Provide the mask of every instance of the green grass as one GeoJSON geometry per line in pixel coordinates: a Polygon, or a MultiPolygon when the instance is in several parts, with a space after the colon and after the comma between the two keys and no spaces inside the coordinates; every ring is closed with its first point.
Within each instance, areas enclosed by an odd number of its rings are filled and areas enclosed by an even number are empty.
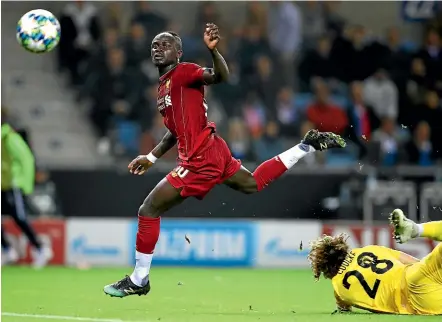
{"type": "MultiPolygon", "coordinates": [[[[420,317],[381,315],[359,312],[346,315],[330,315],[335,307],[331,285],[328,281],[314,282],[309,271],[301,270],[253,270],[161,268],[154,268],[152,272],[152,292],[146,296],[133,296],[121,299],[106,297],[102,291],[103,286],[124,276],[131,269],[100,269],[82,270],[52,267],[39,271],[24,267],[2,267],[2,312],[8,312],[37,315],[54,315],[103,319],[119,319],[124,321],[199,322],[226,321],[230,322],[263,321],[283,322],[288,321],[324,322],[345,321],[383,321],[387,322],[400,321],[440,321],[440,317],[420,317]]],[[[6,322],[59,321],[59,319],[2,316],[2,321],[6,322]]]]}

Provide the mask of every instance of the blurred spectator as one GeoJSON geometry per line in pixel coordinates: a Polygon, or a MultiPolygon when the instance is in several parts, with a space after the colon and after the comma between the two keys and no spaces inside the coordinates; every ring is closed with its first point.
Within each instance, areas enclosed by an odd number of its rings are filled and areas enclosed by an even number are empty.
{"type": "Polygon", "coordinates": [[[238,107],[239,101],[243,99],[244,91],[247,86],[241,83],[241,79],[238,68],[239,69],[238,65],[234,62],[228,62],[229,66],[230,74],[228,82],[221,83],[216,85],[211,88],[215,97],[220,100],[222,104],[227,115],[230,117],[238,116],[241,112],[240,108],[238,107]]]}
{"type": "Polygon", "coordinates": [[[346,129],[348,125],[348,121],[347,116],[343,108],[336,105],[331,102],[329,96],[329,90],[326,84],[322,82],[318,82],[315,89],[316,101],[307,108],[307,119],[316,128],[320,131],[331,132],[342,134],[346,129]]]}
{"type": "Polygon", "coordinates": [[[276,106],[276,114],[279,124],[281,124],[281,134],[285,136],[294,137],[299,136],[300,117],[299,112],[296,110],[294,96],[292,89],[289,87],[284,87],[279,91],[276,106]]]}
{"type": "Polygon", "coordinates": [[[113,49],[108,53],[106,66],[98,70],[89,77],[86,88],[93,101],[91,113],[91,119],[96,128],[98,135],[101,139],[99,143],[99,151],[105,153],[109,150],[110,144],[108,136],[108,130],[111,125],[112,117],[115,115],[117,119],[135,119],[139,115],[140,109],[140,102],[142,98],[142,89],[145,84],[143,77],[138,72],[125,69],[125,58],[124,51],[120,49],[113,49]]]}
{"type": "Polygon", "coordinates": [[[306,53],[299,67],[299,75],[303,83],[305,88],[309,88],[311,83],[312,79],[316,77],[320,77],[326,79],[337,79],[339,72],[335,62],[331,59],[331,39],[327,36],[322,36],[317,40],[316,48],[306,53]]]}
{"type": "Polygon", "coordinates": [[[417,126],[417,122],[422,121],[427,122],[432,130],[431,141],[432,139],[433,148],[437,156],[440,157],[442,156],[442,126],[441,128],[442,120],[442,107],[440,99],[436,91],[427,91],[425,103],[414,107],[410,114],[410,124],[413,129],[417,126]]]}
{"type": "Polygon", "coordinates": [[[95,5],[81,1],[76,1],[65,6],[60,17],[60,25],[63,32],[63,37],[61,37],[58,47],[59,68],[62,70],[66,68],[70,74],[72,84],[77,85],[81,83],[80,72],[81,65],[90,55],[94,48],[94,44],[99,40],[101,33],[95,5]]]}
{"type": "Polygon", "coordinates": [[[324,1],[322,3],[324,7],[324,13],[326,21],[326,26],[327,30],[332,31],[335,35],[339,35],[342,33],[345,23],[345,21],[338,12],[339,10],[340,1],[324,1]]]}
{"type": "Polygon", "coordinates": [[[386,117],[382,119],[381,126],[378,130],[374,131],[372,138],[372,142],[379,144],[380,150],[380,164],[384,166],[392,166],[398,163],[402,155],[402,138],[400,134],[399,129],[396,124],[394,119],[386,117]]]}
{"type": "Polygon", "coordinates": [[[279,136],[279,128],[277,123],[273,121],[269,121],[266,126],[265,132],[260,138],[256,139],[253,143],[254,153],[256,157],[258,162],[263,162],[272,158],[277,155],[283,151],[283,145],[279,136]]]}
{"type": "Polygon", "coordinates": [[[203,33],[207,23],[213,23],[217,25],[224,34],[228,34],[228,31],[223,24],[217,7],[215,2],[211,1],[203,1],[198,3],[198,11],[196,15],[195,25],[193,33],[196,36],[200,37],[203,33]]]}
{"type": "MultiPolygon", "coordinates": [[[[82,78],[86,80],[89,76],[100,68],[104,68],[106,63],[103,57],[106,57],[108,52],[112,49],[121,46],[121,41],[118,30],[114,28],[109,28],[105,30],[103,39],[98,44],[92,52],[90,57],[87,61],[86,66],[82,74],[82,78]]],[[[84,83],[80,90],[80,98],[83,98],[84,93],[84,83]]]]}
{"type": "MultiPolygon", "coordinates": [[[[440,124],[441,108],[441,102],[437,92],[433,91],[427,91],[424,104],[417,106],[413,113],[413,120],[421,120],[429,122],[430,124],[434,121],[440,124]]],[[[436,123],[433,124],[436,125],[436,123]]]]}
{"type": "Polygon", "coordinates": [[[411,73],[408,79],[406,89],[407,97],[410,102],[415,105],[423,104],[425,100],[425,96],[428,88],[432,88],[432,82],[428,76],[425,65],[422,59],[418,58],[413,58],[411,65],[411,73]]]}
{"type": "Polygon", "coordinates": [[[424,47],[418,52],[417,56],[423,60],[425,64],[427,73],[430,79],[438,85],[438,88],[442,90],[442,72],[442,55],[441,38],[438,32],[434,29],[430,29],[427,33],[426,38],[426,43],[424,47]]]}
{"type": "Polygon", "coordinates": [[[251,136],[255,138],[261,135],[265,126],[266,121],[267,117],[267,108],[259,98],[256,92],[249,92],[243,105],[242,109],[244,118],[248,129],[251,134],[251,136]]]}
{"type": "Polygon", "coordinates": [[[351,101],[347,110],[349,122],[350,125],[348,134],[350,139],[357,144],[360,149],[360,157],[364,156],[366,152],[366,141],[371,139],[371,134],[379,125],[380,121],[373,112],[372,107],[364,103],[363,98],[363,90],[361,82],[355,82],[350,85],[351,95],[351,101]]]}
{"type": "MultiPolygon", "coordinates": [[[[159,32],[172,29],[181,35],[185,49],[184,61],[191,61],[203,66],[211,66],[210,57],[201,38],[206,23],[213,22],[220,26],[222,38],[219,48],[229,65],[230,73],[229,81],[207,89],[208,117],[217,122],[219,132],[228,131],[233,152],[242,158],[254,158],[250,148],[249,135],[256,140],[254,147],[266,145],[274,132],[284,140],[292,140],[312,127],[346,135],[360,147],[360,157],[371,155],[371,142],[381,142],[380,137],[395,137],[395,132],[414,131],[417,138],[428,134],[434,156],[442,154],[441,99],[442,94],[441,39],[432,26],[426,34],[425,44],[419,52],[413,54],[396,27],[389,28],[383,40],[375,40],[363,25],[346,25],[339,12],[339,1],[320,2],[312,0],[300,4],[287,1],[265,3],[252,1],[246,3],[245,21],[231,30],[227,30],[217,3],[207,1],[199,4],[194,23],[189,30],[153,11],[149,2],[145,1],[135,4],[135,15],[125,14],[126,4],[118,2],[105,5],[101,21],[104,28],[102,40],[94,6],[83,2],[67,5],[60,20],[64,32],[59,49],[60,68],[68,68],[75,83],[81,84],[80,97],[88,96],[92,100],[91,118],[99,137],[99,151],[109,150],[111,138],[118,137],[121,141],[129,136],[120,135],[122,129],[138,127],[141,133],[140,148],[146,153],[162,138],[165,128],[156,108],[158,71],[150,59],[150,40],[159,32]],[[303,93],[297,94],[299,77],[303,93]],[[311,104],[311,90],[317,96],[311,104]],[[430,129],[425,130],[422,121],[427,122],[430,129]],[[239,116],[244,122],[230,120],[239,116]],[[381,118],[384,125],[378,130],[381,118]],[[306,54],[299,60],[301,51],[306,54]]],[[[394,151],[389,138],[381,151],[394,151]]],[[[411,144],[415,144],[415,138],[406,147],[411,150],[411,144]]]]}
{"type": "Polygon", "coordinates": [[[387,117],[396,120],[398,115],[398,92],[395,84],[389,79],[385,70],[383,69],[378,69],[374,75],[365,80],[364,85],[364,101],[368,104],[372,106],[375,113],[378,118],[382,118],[387,117]]]}
{"type": "Polygon", "coordinates": [[[265,35],[266,35],[267,31],[267,16],[266,9],[260,1],[248,1],[247,4],[246,20],[245,24],[246,26],[253,25],[259,26],[260,30],[260,34],[265,35]]]}
{"type": "Polygon", "coordinates": [[[130,35],[126,42],[125,47],[125,52],[127,59],[127,67],[139,68],[142,62],[150,59],[150,41],[147,39],[143,25],[140,23],[132,23],[130,31],[130,35]]]}
{"type": "Polygon", "coordinates": [[[269,1],[268,22],[268,37],[270,46],[273,52],[277,54],[279,62],[283,67],[281,71],[285,82],[290,85],[293,86],[295,82],[294,76],[295,70],[295,62],[298,58],[297,56],[301,50],[302,38],[302,19],[300,11],[298,7],[295,3],[287,1],[269,1]]]}
{"type": "Polygon", "coordinates": [[[229,144],[233,157],[239,159],[243,159],[247,157],[249,149],[250,143],[247,128],[245,122],[240,118],[232,118],[229,123],[229,127],[228,140],[229,144]]]}
{"type": "Polygon", "coordinates": [[[366,42],[366,29],[362,26],[351,26],[346,29],[344,34],[336,39],[334,44],[333,53],[334,57],[336,57],[338,66],[342,73],[342,80],[349,82],[357,80],[362,81],[374,72],[374,67],[375,63],[372,58],[373,58],[369,47],[366,42]]]}
{"type": "Polygon", "coordinates": [[[105,13],[101,16],[102,18],[102,24],[104,28],[112,28],[116,29],[119,33],[124,34],[127,32],[130,24],[130,14],[123,14],[126,4],[122,4],[121,2],[114,1],[116,2],[111,2],[106,5],[105,13]]]}
{"type": "Polygon", "coordinates": [[[431,129],[427,122],[422,121],[418,123],[418,124],[414,132],[414,136],[408,142],[405,147],[408,157],[408,162],[415,165],[424,166],[429,166],[433,164],[435,156],[430,138],[431,136],[431,129]]]}
{"type": "Polygon", "coordinates": [[[302,20],[303,42],[303,48],[309,50],[314,48],[318,39],[325,34],[326,28],[326,24],[323,7],[323,2],[312,0],[308,1],[302,2],[302,20]]]}
{"type": "Polygon", "coordinates": [[[36,171],[35,180],[35,185],[34,192],[30,195],[27,198],[28,205],[32,214],[39,215],[61,215],[61,209],[59,201],[57,197],[57,192],[55,183],[51,180],[49,172],[39,169],[41,170],[36,171]]]}
{"type": "Polygon", "coordinates": [[[239,45],[238,54],[238,60],[240,67],[241,73],[241,77],[246,77],[249,75],[253,75],[255,71],[255,61],[258,57],[262,55],[266,55],[270,56],[271,52],[268,44],[261,33],[259,26],[255,25],[251,25],[246,27],[244,37],[239,45]]]}
{"type": "Polygon", "coordinates": [[[258,94],[263,101],[266,106],[270,108],[274,106],[276,98],[277,93],[281,85],[281,81],[275,69],[271,60],[268,56],[263,55],[256,58],[256,74],[250,76],[248,83],[248,88],[251,90],[256,90],[258,94]]]}
{"type": "Polygon", "coordinates": [[[158,13],[154,12],[151,8],[149,1],[140,1],[136,3],[136,14],[132,22],[141,23],[144,27],[147,39],[153,39],[155,35],[165,30],[168,25],[168,20],[164,17],[158,13]]]}
{"type": "Polygon", "coordinates": [[[407,73],[411,58],[411,56],[408,51],[406,51],[402,45],[402,41],[400,33],[398,27],[390,27],[387,31],[385,44],[383,44],[381,49],[378,55],[379,65],[385,67],[389,72],[393,81],[398,84],[402,84],[405,80],[407,76],[407,73]]]}

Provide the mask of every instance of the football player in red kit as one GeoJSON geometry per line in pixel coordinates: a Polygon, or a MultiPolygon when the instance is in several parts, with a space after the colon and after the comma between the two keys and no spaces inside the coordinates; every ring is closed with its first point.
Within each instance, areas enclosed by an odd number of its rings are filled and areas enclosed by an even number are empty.
{"type": "Polygon", "coordinates": [[[223,183],[236,190],[249,194],[260,191],[292,167],[300,159],[309,153],[320,150],[345,147],[345,141],[339,136],[332,133],[322,133],[312,129],[307,133],[301,143],[263,163],[252,173],[242,166],[239,160],[233,158],[225,141],[216,134],[216,127],[214,123],[207,120],[207,104],[204,98],[204,86],[215,84],[227,80],[229,75],[227,64],[216,48],[220,38],[218,27],[213,24],[207,24],[204,34],[204,41],[212,57],[213,68],[203,68],[195,64],[179,62],[183,53],[181,39],[175,32],[164,32],[157,35],[152,41],[151,52],[153,62],[158,68],[160,77],[158,91],[157,106],[164,119],[164,123],[168,131],[160,143],[147,155],[140,155],[127,166],[132,174],[142,175],[162,156],[177,143],[178,147],[178,166],[165,177],[150,193],[139,208],[138,217],[138,230],[136,238],[136,263],[133,273],[114,283],[104,287],[104,293],[118,298],[136,294],[140,295],[147,294],[150,290],[149,273],[154,250],[160,234],[160,216],[172,207],[179,204],[189,197],[203,198],[215,185],[223,183]]]}

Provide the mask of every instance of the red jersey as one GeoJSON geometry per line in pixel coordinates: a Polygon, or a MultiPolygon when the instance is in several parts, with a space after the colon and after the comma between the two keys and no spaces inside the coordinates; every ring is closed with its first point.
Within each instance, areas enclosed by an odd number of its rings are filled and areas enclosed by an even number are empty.
{"type": "Polygon", "coordinates": [[[164,124],[177,139],[179,159],[186,161],[190,159],[201,147],[205,145],[211,133],[215,132],[215,124],[207,120],[207,104],[204,97],[204,85],[203,74],[205,69],[195,64],[189,63],[179,63],[176,67],[160,77],[158,91],[157,106],[164,119],[164,124]]]}

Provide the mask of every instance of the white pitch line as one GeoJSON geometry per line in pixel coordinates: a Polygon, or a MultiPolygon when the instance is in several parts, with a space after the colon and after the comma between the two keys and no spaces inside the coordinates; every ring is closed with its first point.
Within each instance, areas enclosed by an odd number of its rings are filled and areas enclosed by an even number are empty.
{"type": "Polygon", "coordinates": [[[50,315],[28,314],[19,313],[7,312],[2,312],[1,315],[4,316],[14,317],[33,318],[47,319],[62,320],[80,321],[99,322],[124,322],[123,320],[117,319],[106,319],[96,318],[82,317],[68,316],[50,315]]]}

